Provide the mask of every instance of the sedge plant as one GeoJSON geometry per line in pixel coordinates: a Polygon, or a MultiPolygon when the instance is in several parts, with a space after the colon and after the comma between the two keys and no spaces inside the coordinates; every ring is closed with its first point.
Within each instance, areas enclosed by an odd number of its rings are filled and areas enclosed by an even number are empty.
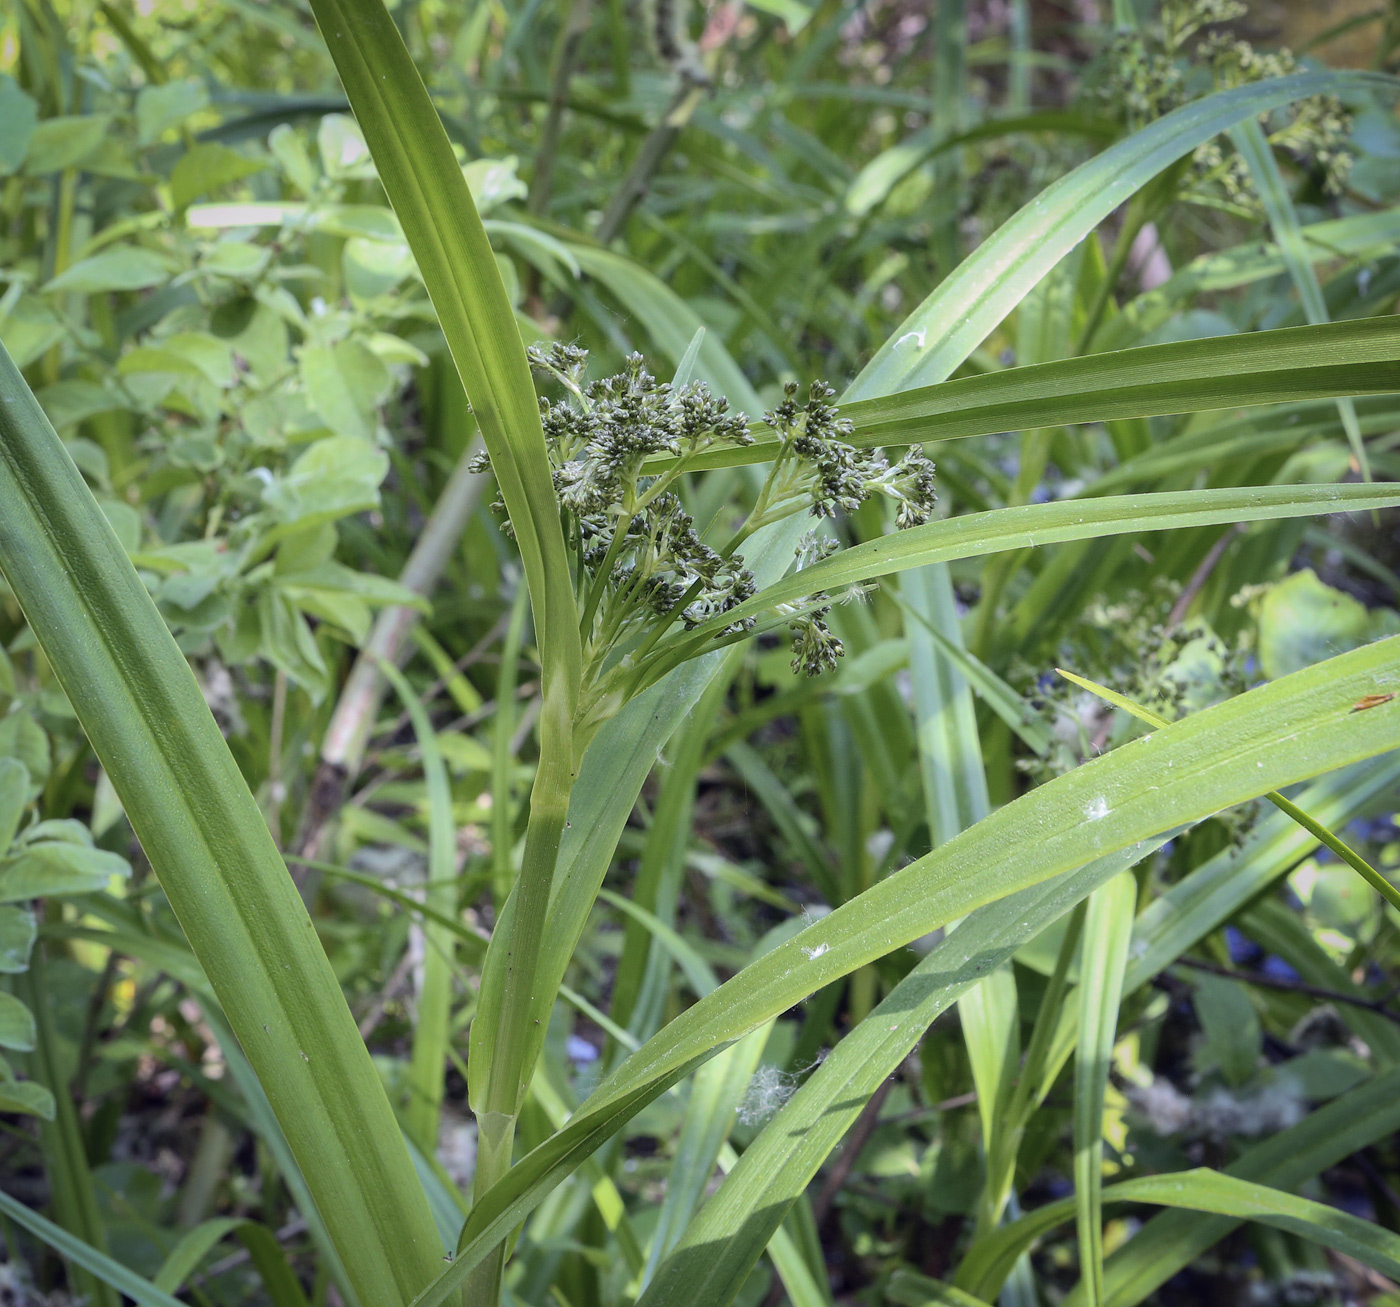
{"type": "MultiPolygon", "coordinates": [[[[1054,738],[998,671],[996,582],[981,648],[965,648],[948,566],[1063,543],[1086,557],[1148,531],[1185,535],[1400,504],[1392,484],[1282,478],[1109,494],[1138,485],[1131,423],[1270,403],[1319,406],[1400,391],[1400,329],[1385,315],[1069,357],[1049,349],[1017,366],[949,379],[1061,261],[1080,249],[1070,300],[1085,344],[1108,330],[1114,278],[1082,249],[1103,218],[1229,129],[1298,102],[1390,87],[1386,78],[1316,72],[1238,81],[1168,111],[1050,187],[947,273],[840,396],[820,380],[790,386],[762,413],[743,375],[693,332],[679,370],[703,361],[707,379],[660,382],[635,355],[615,375],[590,377],[582,348],[527,348],[471,189],[394,20],[378,0],[312,0],[394,218],[381,226],[412,253],[480,436],[524,577],[540,671],[537,762],[524,808],[518,865],[498,846],[491,872],[509,892],[486,941],[456,914],[450,786],[410,683],[386,668],[419,738],[432,815],[429,895],[396,897],[440,952],[415,1053],[406,1142],[275,841],[142,577],[8,354],[0,362],[0,569],[125,809],[189,943],[133,940],[188,976],[247,1056],[246,1097],[266,1096],[266,1126],[361,1304],[496,1303],[513,1239],[576,1172],[628,1263],[627,1297],[650,1306],[733,1301],[766,1248],[793,1299],[824,1300],[812,1267],[807,1184],[941,1015],[961,1003],[990,1179],[953,1285],[904,1283],[917,1300],[991,1301],[1050,1223],[1079,1216],[1085,1302],[1144,1293],[1220,1223],[1251,1216],[1392,1273],[1400,1264],[1393,1236],[1286,1192],[1335,1158],[1394,1129],[1394,1072],[1384,1072],[1234,1169],[1101,1188],[1101,1116],[1120,1008],[1154,975],[1145,959],[1192,949],[1259,888],[1239,875],[1226,908],[1206,882],[1181,881],[1182,915],[1138,913],[1133,867],[1217,812],[1383,755],[1399,746],[1395,639],[1366,644],[1174,721],[1018,796],[989,794],[971,687],[1050,772],[1054,738]],[[891,688],[856,684],[839,723],[818,720],[809,689],[789,699],[825,769],[819,789],[842,855],[830,860],[758,757],[730,752],[825,891],[831,912],[799,921],[723,983],[663,919],[683,864],[674,847],[704,743],[685,740],[673,755],[682,777],[659,804],[642,853],[648,900],[625,909],[636,929],[611,1017],[565,982],[602,885],[647,772],[690,714],[717,710],[745,643],[780,636],[794,670],[817,678],[890,657],[875,616],[851,599],[898,575],[918,739],[891,688]],[[937,517],[932,443],[965,475],[978,439],[1103,421],[1124,439],[1117,486],[1031,503],[1030,483],[979,512],[937,517]],[[609,1141],[692,1072],[691,1173],[667,1195],[663,1237],[645,1251],[618,1196],[609,1141]],[[449,972],[458,959],[481,970],[464,1067],[479,1146],[470,1209],[430,1204],[424,1182],[441,1096],[449,972]],[[1076,1057],[1076,1202],[1016,1217],[1015,1176],[1028,1125],[1070,1057],[1076,1057]],[[854,1024],[824,1059],[805,1051],[795,1072],[756,1071],[762,1042],[781,1014],[846,982],[854,1024]],[[561,998],[606,1030],[612,1056],[588,1095],[571,1103],[550,1080],[544,1051],[561,998]],[[1180,1219],[1113,1268],[1105,1261],[1099,1211],[1115,1200],[1178,1206],[1180,1219]],[[1014,957],[1061,917],[1069,920],[1022,1060],[1014,957]],[[649,988],[656,948],[669,951],[698,1000],[666,1022],[649,988]],[[958,923],[933,950],[890,972],[903,946],[958,923]],[[913,804],[891,757],[917,755],[913,804]],[[741,1154],[726,1142],[736,1114],[756,1129],[741,1154]],[[867,835],[888,816],[889,850],[878,857],[867,835]],[[715,1200],[698,1205],[715,1165],[728,1174],[715,1200]],[[857,752],[884,784],[851,779],[857,752]],[[817,527],[855,522],[856,544],[817,527]],[[1078,1003],[1064,1002],[1078,957],[1078,1003]]],[[[247,530],[256,582],[303,595],[323,558],[273,513],[277,493],[247,530]]],[[[81,1267],[143,1302],[169,1298],[71,1231],[65,1237],[6,1202],[81,1267]]],[[[362,433],[312,460],[323,477],[353,453],[372,491],[384,474],[362,433]]],[[[508,731],[498,737],[498,845],[510,840],[508,731]]],[[[1054,622],[1053,605],[1015,590],[1009,630],[1054,622]]],[[[609,250],[559,244],[566,257],[627,287],[609,250]]],[[[278,670],[315,680],[315,658],[305,642],[278,670]]],[[[939,222],[939,260],[956,260],[956,223],[939,222]]],[[[506,640],[513,660],[524,643],[522,606],[506,640]]]]}

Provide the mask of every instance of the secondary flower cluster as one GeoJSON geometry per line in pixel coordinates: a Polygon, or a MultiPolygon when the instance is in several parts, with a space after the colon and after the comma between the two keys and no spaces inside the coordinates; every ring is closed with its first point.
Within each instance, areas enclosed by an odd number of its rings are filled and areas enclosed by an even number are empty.
{"type": "MultiPolygon", "coordinates": [[[[1289,51],[1263,52],[1226,31],[1206,31],[1242,17],[1247,8],[1236,0],[1166,0],[1156,23],[1120,33],[1104,52],[1097,97],[1133,131],[1206,92],[1224,90],[1296,72],[1297,61],[1289,51]]],[[[1345,146],[1352,120],[1336,97],[1319,94],[1293,103],[1270,127],[1271,144],[1294,155],[1316,171],[1326,193],[1340,194],[1353,159],[1345,146]]],[[[1231,203],[1251,210],[1259,205],[1245,161],[1217,138],[1196,149],[1189,185],[1196,190],[1217,186],[1231,203]]]]}
{"type": "MultiPolygon", "coordinates": [[[[815,381],[800,404],[795,384],[765,420],[777,438],[769,472],[744,523],[725,541],[706,539],[682,501],[680,480],[705,452],[753,445],[749,420],[701,382],[673,385],[657,381],[634,353],[616,376],[586,381],[587,352],[569,345],[530,350],[532,365],[558,383],[564,397],[540,400],[542,423],[565,528],[574,555],[586,660],[601,698],[613,703],[628,696],[617,685],[639,686],[646,658],[660,659],[662,637],[675,626],[688,631],[722,617],[756,594],[758,586],[738,547],[761,527],[804,510],[817,519],[852,512],[876,493],[895,501],[899,528],[925,522],[935,502],[933,465],[916,447],[893,465],[877,450],[862,450],[852,443],[853,428],[831,402],[834,391],[815,381]]],[[[825,622],[831,599],[821,593],[780,613],[793,630],[793,668],[814,675],[832,668],[843,649],[825,622]]],[[[798,549],[798,567],[809,566],[834,550],[835,542],[809,532],[798,549]]],[[[747,615],[715,631],[720,641],[754,628],[756,619],[747,615]]]]}

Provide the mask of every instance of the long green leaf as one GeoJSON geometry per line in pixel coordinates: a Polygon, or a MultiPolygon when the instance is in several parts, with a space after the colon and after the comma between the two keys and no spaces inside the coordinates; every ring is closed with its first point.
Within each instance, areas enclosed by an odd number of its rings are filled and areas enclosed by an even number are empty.
{"type": "MultiPolygon", "coordinates": [[[[436,1153],[450,1030],[452,983],[456,932],[429,918],[421,928],[425,946],[408,1078],[409,1099],[405,1114],[406,1131],[419,1150],[436,1153]]],[[[456,915],[457,900],[455,877],[457,844],[449,780],[433,728],[422,703],[403,673],[389,660],[380,660],[379,669],[394,689],[409,716],[421,751],[429,814],[428,888],[424,892],[424,904],[440,917],[456,915]]]]}
{"type": "Polygon", "coordinates": [[[1079,991],[1080,1025],[1074,1089],[1074,1140],[1075,1206],[1079,1240],[1081,1281],[1090,1307],[1099,1307],[1103,1297],[1102,1180],[1104,1103],[1115,1040],[1125,965],[1136,900],[1136,880],[1124,872],[1097,889],[1090,898],[1083,931],[1079,991]]]}
{"type": "Polygon", "coordinates": [[[367,1303],[405,1302],[436,1270],[438,1238],[381,1084],[297,891],[191,671],[115,534],[7,353],[0,349],[0,565],[76,712],[273,1107],[359,1294],[367,1303]]]}
{"type": "MultiPolygon", "coordinates": [[[[1384,316],[1323,325],[1282,328],[1226,337],[1167,343],[1028,365],[842,404],[841,415],[853,423],[852,443],[862,446],[926,443],[1041,427],[1205,411],[1342,396],[1377,394],[1400,391],[1400,316],[1384,316]]],[[[753,445],[718,450],[694,459],[695,467],[718,467],[770,461],[777,450],[776,437],[759,423],[753,445]]]]}
{"type": "Polygon", "coordinates": [[[1364,647],[1222,703],[1093,761],[1021,797],[935,851],[891,876],[757,961],[673,1021],[604,1082],[565,1129],[525,1158],[478,1203],[464,1229],[457,1262],[414,1306],[427,1307],[441,1299],[592,1148],[709,1054],[854,969],[974,909],[1219,811],[1260,793],[1400,746],[1400,712],[1384,708],[1353,715],[1350,707],[1377,684],[1400,673],[1400,637],[1364,647]]]}
{"type": "Polygon", "coordinates": [[[532,377],[516,323],[488,238],[451,145],[396,26],[381,0],[313,0],[312,8],[364,135],[381,181],[419,267],[482,434],[515,532],[530,588],[541,645],[557,651],[562,676],[578,679],[581,656],[575,625],[573,591],[532,377]]]}
{"type": "MultiPolygon", "coordinates": [[[[1256,119],[1237,124],[1231,129],[1230,136],[1240,155],[1245,161],[1267,214],[1277,247],[1299,295],[1307,321],[1315,325],[1329,322],[1329,314],[1313,263],[1308,254],[1302,228],[1268,140],[1256,119]]],[[[1349,399],[1338,399],[1337,410],[1359,470],[1366,481],[1372,479],[1355,408],[1349,399]]]]}
{"type": "Polygon", "coordinates": [[[27,1207],[0,1190],[0,1212],[29,1231],[74,1264],[82,1267],[103,1283],[111,1286],[134,1300],[141,1307],[184,1307],[178,1300],[118,1262],[27,1207]]]}
{"type": "MultiPolygon", "coordinates": [[[[1203,1168],[1129,1180],[1105,1188],[1102,1197],[1105,1204],[1133,1202],[1206,1213],[1239,1220],[1255,1220],[1342,1252],[1393,1278],[1400,1272],[1400,1237],[1381,1226],[1326,1205],[1228,1174],[1203,1168]]],[[[994,1281],[1018,1253],[1028,1248],[1036,1238],[1068,1220],[1074,1213],[1073,1198],[1046,1205],[997,1232],[979,1253],[978,1266],[990,1263],[995,1267],[976,1282],[994,1281]]]]}
{"type": "Polygon", "coordinates": [[[479,1123],[478,1176],[490,1176],[509,1164],[513,1124],[533,1073],[531,1013],[541,988],[538,974],[550,894],[575,771],[573,730],[583,658],[570,567],[530,367],[491,247],[454,151],[398,30],[381,0],[314,0],[313,9],[392,205],[418,265],[480,428],[515,535],[527,579],[541,658],[540,761],[535,778],[521,872],[512,898],[516,909],[493,933],[471,1035],[469,1095],[479,1123]]]}

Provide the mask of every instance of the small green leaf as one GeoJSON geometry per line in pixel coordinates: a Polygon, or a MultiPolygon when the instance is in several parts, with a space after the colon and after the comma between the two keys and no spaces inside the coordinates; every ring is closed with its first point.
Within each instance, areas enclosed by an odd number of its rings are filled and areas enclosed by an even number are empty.
{"type": "Polygon", "coordinates": [[[19,170],[24,161],[37,126],[38,114],[36,102],[10,76],[0,74],[0,175],[11,174],[19,170]]]}
{"type": "Polygon", "coordinates": [[[204,143],[196,146],[181,157],[172,171],[170,179],[172,201],[177,210],[186,208],[193,200],[262,171],[264,164],[217,143],[204,143]]]}
{"type": "Polygon", "coordinates": [[[288,123],[280,123],[268,136],[268,148],[282,168],[284,175],[296,190],[303,195],[309,195],[315,186],[316,174],[301,134],[288,123]]]}
{"type": "Polygon", "coordinates": [[[95,382],[69,378],[46,387],[37,396],[55,429],[61,431],[98,414],[129,407],[129,402],[114,390],[95,382]]]}
{"type": "Polygon", "coordinates": [[[43,289],[47,292],[94,293],[108,291],[126,291],[144,289],[164,283],[171,275],[167,260],[155,252],[138,248],[129,247],[106,251],[78,262],[50,281],[43,289]]]}
{"type": "Polygon", "coordinates": [[[329,688],[329,673],[317,643],[306,621],[286,597],[269,588],[260,593],[257,606],[261,633],[260,652],[276,667],[283,671],[306,690],[319,703],[329,688]]]}
{"type": "MultiPolygon", "coordinates": [[[[335,436],[315,442],[305,451],[290,470],[265,490],[262,501],[282,527],[300,530],[378,506],[378,487],[388,470],[388,455],[365,441],[347,436],[335,436]]],[[[291,533],[284,529],[279,536],[291,533]]]]}
{"type": "MultiPolygon", "coordinates": [[[[1204,1034],[1204,1041],[1196,1053],[1197,1069],[1202,1072],[1217,1066],[1229,1085],[1236,1087],[1242,1085],[1253,1076],[1263,1045],[1262,1028],[1246,989],[1239,981],[1204,973],[1196,978],[1193,1004],[1204,1034]]],[[[1346,871],[1347,884],[1358,885],[1357,879],[1350,871],[1346,871]]]]}
{"type": "Polygon", "coordinates": [[[47,779],[50,767],[50,748],[47,735],[28,713],[22,710],[12,712],[0,719],[0,758],[16,759],[27,768],[30,776],[30,794],[36,793],[47,779]]]}
{"type": "Polygon", "coordinates": [[[314,344],[301,352],[301,373],[310,401],[330,429],[338,434],[367,442],[373,439],[378,425],[377,410],[392,390],[392,377],[386,365],[363,343],[353,338],[328,346],[314,344]]]}
{"type": "Polygon", "coordinates": [[[48,118],[38,124],[31,137],[25,167],[30,174],[41,174],[58,171],[77,164],[99,147],[107,136],[111,122],[110,114],[67,115],[48,118]]]}
{"type": "Polygon", "coordinates": [[[1358,600],[1321,582],[1311,569],[1303,569],[1270,588],[1261,603],[1258,621],[1258,644],[1261,667],[1268,678],[1276,678],[1315,663],[1338,652],[1353,648],[1386,632],[1388,614],[1383,611],[1373,616],[1358,600]]]}
{"type": "Polygon", "coordinates": [[[166,131],[181,124],[192,115],[209,105],[209,95],[204,83],[193,80],[182,80],[144,87],[137,97],[136,113],[139,144],[144,146],[153,143],[166,131]]]}
{"type": "Polygon", "coordinates": [[[362,178],[374,176],[374,167],[364,136],[354,119],[344,114],[328,114],[321,118],[317,135],[317,142],[323,170],[332,178],[362,178]]]}
{"type": "Polygon", "coordinates": [[[0,903],[26,901],[35,898],[94,892],[106,888],[112,876],[129,875],[129,864],[118,855],[103,850],[62,842],[31,845],[0,863],[0,903]]]}
{"type": "Polygon", "coordinates": [[[32,1051],[35,1045],[35,1022],[32,1013],[20,1000],[4,990],[0,990],[0,1047],[26,1052],[32,1051]]]}
{"type": "Polygon", "coordinates": [[[0,857],[7,852],[18,830],[24,809],[28,801],[31,781],[29,770],[25,763],[16,757],[0,756],[0,857]]]}
{"type": "Polygon", "coordinates": [[[27,968],[37,930],[37,922],[34,912],[30,909],[4,905],[0,910],[0,974],[18,974],[27,968]]]}
{"type": "Polygon", "coordinates": [[[52,1122],[55,1115],[55,1105],[52,1094],[45,1086],[33,1081],[9,1081],[0,1083],[0,1113],[9,1113],[33,1115],[52,1122]]]}

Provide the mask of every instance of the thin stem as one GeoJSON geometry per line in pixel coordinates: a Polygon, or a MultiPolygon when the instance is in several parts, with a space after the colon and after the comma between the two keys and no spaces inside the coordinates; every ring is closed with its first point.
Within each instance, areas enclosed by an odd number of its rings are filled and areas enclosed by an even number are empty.
{"type": "Polygon", "coordinates": [[[1271,976],[1258,972],[1242,971],[1187,957],[1177,959],[1176,965],[1232,979],[1251,985],[1354,1006],[1374,1013],[1396,1024],[1400,1024],[1400,1014],[1391,1009],[1384,1003],[1341,991],[1271,976]]]}

